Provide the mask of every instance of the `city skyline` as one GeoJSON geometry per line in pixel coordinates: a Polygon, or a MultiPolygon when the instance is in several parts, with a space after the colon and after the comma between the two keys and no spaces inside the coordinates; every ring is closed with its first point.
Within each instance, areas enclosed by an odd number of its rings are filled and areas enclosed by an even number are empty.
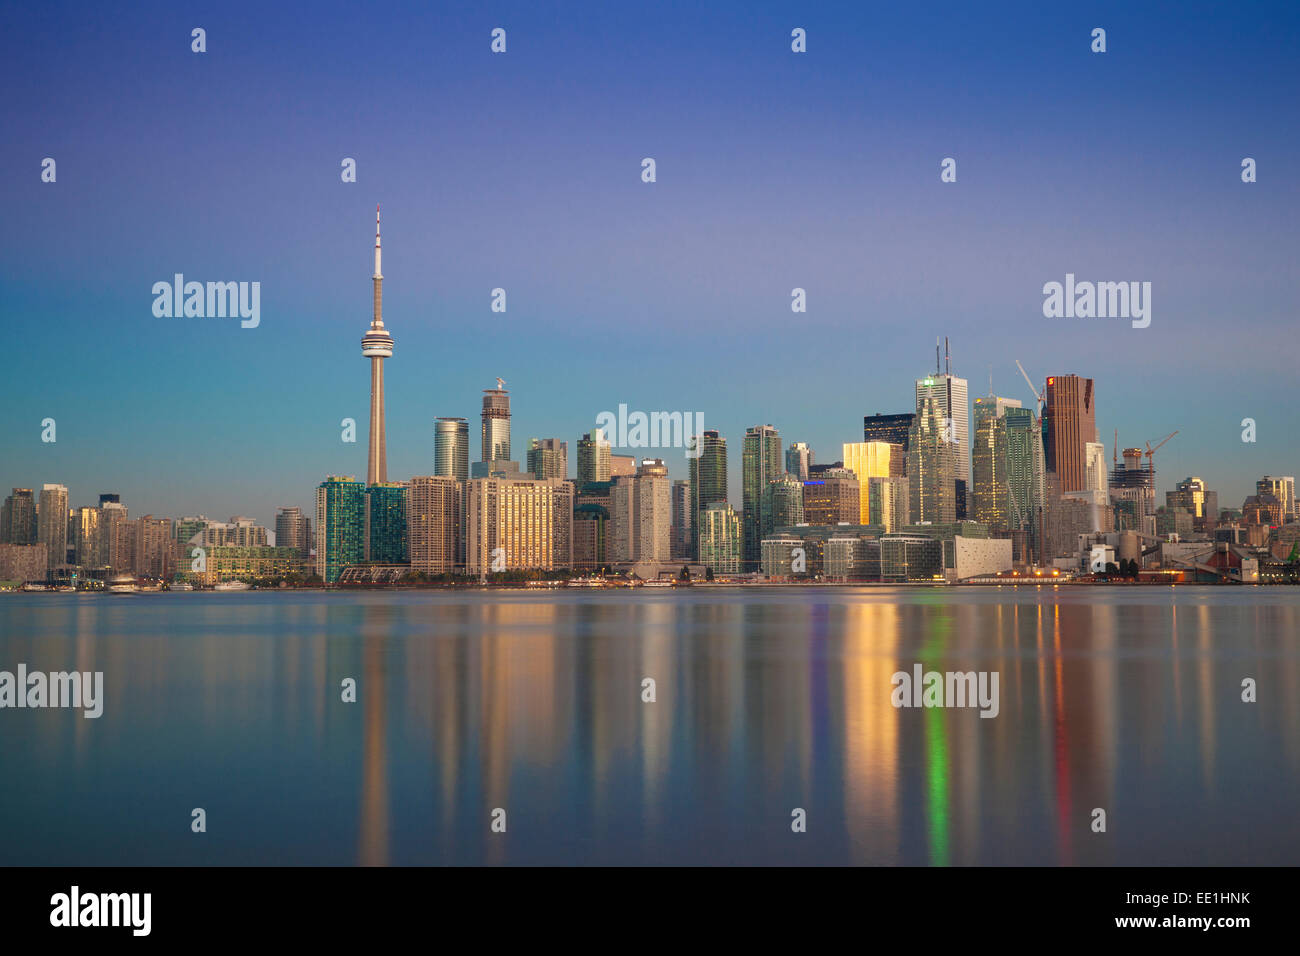
{"type": "MultiPolygon", "coordinates": [[[[864,415],[865,432],[885,427],[884,422],[911,420],[910,432],[896,448],[901,455],[913,444],[919,415],[923,432],[929,415],[931,441],[952,451],[951,476],[939,479],[938,488],[957,480],[957,500],[944,507],[966,511],[971,457],[981,414],[1001,414],[1004,406],[1023,410],[1019,400],[995,394],[990,374],[989,395],[968,399],[968,381],[952,372],[949,359],[949,343],[945,337],[942,355],[936,338],[936,369],[914,380],[914,412],[864,415]]],[[[393,338],[383,323],[380,212],[377,204],[374,247],[373,316],[362,342],[363,356],[370,358],[371,368],[365,489],[397,484],[417,477],[455,476],[464,481],[469,451],[466,419],[459,417],[436,416],[432,441],[433,468],[425,475],[411,475],[391,483],[387,480],[383,362],[393,354],[393,338]]],[[[1083,476],[1085,447],[1100,455],[1099,488],[1105,493],[1104,444],[1097,426],[1093,379],[1072,374],[1046,376],[1041,393],[1026,380],[1043,416],[1041,436],[1035,425],[1036,441],[1041,441],[1047,472],[1061,472],[1056,492],[1083,490],[1088,483],[1083,476]],[[1067,410],[1069,426],[1054,421],[1051,409],[1060,404],[1067,410]],[[1062,440],[1070,461],[1055,462],[1053,447],[1062,440]]],[[[496,387],[482,390],[481,428],[478,465],[486,477],[488,463],[513,462],[517,472],[522,457],[525,472],[540,478],[571,478],[580,486],[581,455],[576,470],[568,468],[567,443],[557,438],[530,438],[523,456],[513,454],[511,443],[512,406],[504,379],[496,378],[496,387]],[[536,474],[538,464],[546,474],[536,474]]],[[[745,487],[742,467],[737,501],[735,471],[726,489],[727,500],[738,506],[746,526],[745,565],[756,567],[761,518],[759,504],[771,478],[789,477],[790,456],[801,452],[811,463],[817,452],[805,442],[792,440],[782,443],[779,429],[767,424],[747,427],[744,454],[755,455],[747,446],[755,434],[771,434],[772,448],[761,455],[765,462],[753,488],[745,487]]],[[[870,445],[848,441],[841,446],[841,463],[859,475],[863,508],[867,500],[866,479],[877,477],[875,467],[866,467],[858,459],[870,445]]],[[[652,440],[648,446],[614,445],[608,447],[641,452],[628,457],[636,464],[653,461],[666,468],[660,455],[667,451],[652,440]]],[[[926,515],[925,494],[917,486],[910,491],[926,522],[952,520],[953,514],[926,515]]],[[[1204,482],[1200,475],[1188,475],[1162,490],[1181,492],[1187,482],[1204,482]]],[[[279,505],[274,519],[263,522],[266,527],[278,526],[282,509],[297,510],[295,506],[279,505]]],[[[101,508],[106,498],[120,503],[121,492],[98,493],[101,508]]],[[[347,444],[357,444],[356,423],[340,422],[353,437],[347,444]]],[[[1112,444],[1113,465],[1119,466],[1118,428],[1112,444]]],[[[346,469],[334,469],[329,476],[356,480],[346,469]]],[[[179,518],[205,514],[194,508],[177,512],[179,518]]],[[[76,499],[65,486],[60,485],[68,503],[76,499]]],[[[716,429],[708,429],[696,437],[719,434],[716,429]]],[[[1160,492],[1161,471],[1156,472],[1156,493],[1160,492]]],[[[592,428],[592,435],[603,436],[605,430],[592,428]]],[[[1125,444],[1125,461],[1134,449],[1125,444]]],[[[1256,489],[1269,479],[1256,479],[1256,489]]],[[[1156,446],[1161,448],[1177,431],[1156,446]]],[[[693,438],[683,432],[686,445],[693,438]]],[[[581,450],[588,435],[577,443],[581,450]]],[[[1023,378],[1029,377],[1017,363],[1023,378]]],[[[1230,496],[1224,505],[1232,509],[1230,496]]]]}
{"type": "MultiPolygon", "coordinates": [[[[473,13],[406,10],[409,26],[374,73],[339,80],[329,62],[368,62],[371,37],[347,28],[342,7],[322,8],[321,57],[290,53],[294,22],[288,12],[239,9],[210,16],[207,60],[188,51],[188,21],[147,4],[106,23],[51,14],[82,56],[33,86],[53,33],[35,11],[15,11],[2,69],[16,92],[0,191],[11,214],[1,244],[0,305],[6,331],[41,327],[7,375],[0,486],[66,485],[77,504],[113,489],[139,514],[250,514],[270,526],[277,506],[311,507],[310,492],[326,473],[365,475],[364,452],[338,440],[345,416],[365,431],[367,391],[355,370],[355,323],[365,305],[356,228],[376,200],[390,208],[390,315],[405,339],[385,382],[390,475],[432,475],[434,418],[476,418],[475,398],[498,375],[511,382],[515,434],[577,442],[606,408],[693,408],[737,450],[748,427],[767,422],[829,462],[843,443],[860,440],[862,415],[907,412],[936,335],[951,339],[953,369],[979,398],[992,365],[995,394],[1035,404],[1013,363],[1019,358],[1040,386],[1050,374],[1094,378],[1103,445],[1118,426],[1120,449],[1180,430],[1156,459],[1160,493],[1195,475],[1236,507],[1264,474],[1291,474],[1299,416],[1291,400],[1291,228],[1299,186],[1287,170],[1297,131],[1274,121],[1297,92],[1291,9],[1256,18],[1190,6],[1180,31],[1153,30],[1150,12],[1101,7],[1112,44],[1104,58],[1088,52],[1088,21],[1027,6],[1023,17],[916,22],[914,14],[840,9],[806,16],[722,7],[701,14],[698,37],[602,10],[583,33],[518,6],[503,8],[511,52],[498,58],[465,39],[489,28],[473,13]],[[1067,275],[1153,282],[1153,324],[1043,318],[1041,286],[1067,275]],[[177,272],[200,279],[262,282],[262,323],[152,316],[149,285],[177,272]],[[243,108],[243,159],[205,148],[226,117],[211,106],[214,91],[243,108]],[[114,124],[95,114],[101,74],[132,87],[114,124]],[[571,88],[587,114],[616,116],[594,140],[584,122],[547,104],[571,88]],[[49,106],[84,95],[85,122],[49,127],[49,106]],[[1250,94],[1225,90],[1194,63],[1208,54],[1250,94]],[[120,69],[123,49],[157,64],[152,77],[128,80],[120,69]],[[787,40],[795,19],[810,32],[807,58],[791,57],[787,40]],[[162,114],[176,122],[165,142],[134,134],[162,114]],[[300,116],[259,95],[267,71],[300,116]],[[654,97],[625,62],[632,52],[652,69],[654,97]],[[722,122],[730,132],[725,152],[712,148],[706,132],[722,122]],[[1242,156],[1260,161],[1259,182],[1240,182],[1242,156]],[[412,129],[412,110],[441,115],[437,128],[412,129]],[[957,157],[958,182],[939,182],[940,159],[957,157]],[[790,289],[807,289],[808,313],[790,313],[790,289]],[[57,182],[39,181],[43,156],[59,160],[57,182]],[[944,52],[957,43],[974,52],[958,70],[944,52]],[[658,182],[640,182],[642,157],[657,158],[658,182]],[[342,158],[356,157],[358,182],[339,181],[342,158]],[[1245,417],[1257,422],[1258,442],[1239,441],[1245,417]],[[494,288],[507,290],[507,312],[490,311],[494,288]],[[57,442],[40,441],[44,419],[57,421],[57,442]],[[444,60],[426,54],[449,31],[444,60]],[[1078,137],[1080,120],[1106,135],[1078,137]],[[283,153],[286,123],[299,145],[283,153]]],[[[681,450],[645,449],[679,479],[688,474],[681,450]]],[[[741,470],[733,460],[727,499],[739,502],[741,470]]]]}

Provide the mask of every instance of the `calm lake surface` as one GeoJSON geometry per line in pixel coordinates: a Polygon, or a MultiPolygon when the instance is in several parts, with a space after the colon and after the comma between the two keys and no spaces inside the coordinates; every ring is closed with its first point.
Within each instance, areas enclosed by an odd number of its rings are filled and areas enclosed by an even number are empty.
{"type": "Polygon", "coordinates": [[[907,864],[1294,864],[1300,861],[1300,588],[828,588],[610,592],[220,593],[0,596],[0,670],[103,671],[105,704],[99,720],[72,710],[0,709],[0,864],[907,864]],[[977,708],[894,708],[891,676],[921,663],[925,670],[998,672],[999,715],[982,719],[977,708]],[[207,832],[191,833],[192,809],[205,809],[207,832]],[[1258,702],[1242,702],[1242,679],[1256,680],[1258,702]],[[1106,810],[1106,833],[1092,832],[1093,807],[1106,810]],[[806,810],[806,833],[791,832],[793,809],[806,810]],[[357,702],[340,700],[344,679],[356,679],[357,702]],[[656,702],[642,702],[642,679],[654,678],[656,702]],[[506,833],[492,833],[493,809],[505,810],[506,833]]]}

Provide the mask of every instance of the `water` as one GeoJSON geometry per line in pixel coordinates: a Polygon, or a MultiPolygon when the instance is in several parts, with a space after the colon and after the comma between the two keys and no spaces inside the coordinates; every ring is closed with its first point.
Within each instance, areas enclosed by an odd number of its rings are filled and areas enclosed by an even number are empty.
{"type": "Polygon", "coordinates": [[[0,595],[0,669],[104,671],[105,705],[97,721],[68,710],[0,709],[0,864],[130,864],[1294,864],[1300,857],[1300,590],[1283,588],[1047,588],[771,589],[635,592],[203,593],[124,596],[0,595]],[[973,709],[894,708],[890,675],[920,662],[927,670],[999,672],[1000,713],[989,720],[973,709]],[[1241,681],[1258,681],[1258,703],[1242,703],[1241,681]],[[190,832],[193,808],[206,810],[207,833],[190,832]],[[358,702],[341,701],[341,681],[356,679],[358,702]],[[1093,807],[1106,810],[1106,833],[1092,833],[1093,807]],[[806,811],[807,832],[791,832],[793,809],[806,811]],[[656,680],[657,702],[641,701],[645,677],[656,680]],[[505,810],[506,833],[490,830],[495,808],[505,810]]]}

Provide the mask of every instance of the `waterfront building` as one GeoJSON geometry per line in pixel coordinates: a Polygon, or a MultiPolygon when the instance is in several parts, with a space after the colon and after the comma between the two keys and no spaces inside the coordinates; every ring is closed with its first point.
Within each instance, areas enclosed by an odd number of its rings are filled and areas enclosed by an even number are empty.
{"type": "Polygon", "coordinates": [[[65,486],[47,483],[43,485],[39,498],[37,529],[37,543],[45,545],[49,570],[66,563],[67,557],[69,521],[68,490],[65,486]]]}
{"type": "Polygon", "coordinates": [[[727,502],[727,450],[726,441],[717,430],[706,430],[699,436],[692,435],[688,440],[690,452],[696,451],[696,442],[700,442],[698,454],[692,457],[688,454],[691,507],[694,513],[693,532],[694,543],[693,551],[700,562],[705,563],[699,551],[698,529],[701,525],[705,509],[711,504],[727,502]]]}
{"type": "Polygon", "coordinates": [[[672,512],[671,489],[667,468],[662,459],[645,459],[641,463],[635,476],[617,476],[612,483],[609,534],[609,560],[614,564],[635,563],[666,563],[672,560],[671,545],[671,526],[672,512]]]}
{"type": "Polygon", "coordinates": [[[406,519],[409,559],[412,571],[430,575],[450,574],[463,568],[462,540],[463,498],[464,485],[451,475],[415,476],[407,485],[406,519]]]}
{"type": "Polygon", "coordinates": [[[335,583],[346,566],[360,563],[365,560],[368,540],[366,485],[354,477],[329,476],[317,487],[316,542],[315,573],[327,583],[335,583]]]}
{"type": "Polygon", "coordinates": [[[573,567],[573,484],[558,479],[490,478],[471,478],[467,485],[466,563],[468,572],[475,575],[526,569],[565,569],[573,567]]]}
{"type": "Polygon", "coordinates": [[[699,514],[699,563],[712,570],[716,574],[736,574],[740,572],[743,552],[743,540],[741,520],[734,508],[724,501],[715,501],[707,504],[699,514]]]}
{"type": "Polygon", "coordinates": [[[748,427],[744,438],[742,460],[742,490],[743,568],[747,571],[758,570],[761,559],[762,521],[761,511],[762,493],[771,479],[783,473],[780,437],[777,429],[769,425],[748,427]]]}

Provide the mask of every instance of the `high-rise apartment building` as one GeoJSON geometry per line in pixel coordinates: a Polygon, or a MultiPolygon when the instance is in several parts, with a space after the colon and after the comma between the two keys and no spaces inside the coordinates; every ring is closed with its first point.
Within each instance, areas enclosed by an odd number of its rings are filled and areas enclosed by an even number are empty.
{"type": "Polygon", "coordinates": [[[304,558],[309,557],[312,545],[311,526],[310,518],[297,507],[282,507],[277,512],[275,525],[276,547],[292,547],[304,558]]]}
{"type": "Polygon", "coordinates": [[[498,388],[484,390],[482,402],[481,423],[481,461],[486,462],[511,460],[511,410],[509,393],[505,390],[503,380],[498,379],[498,388]]]}
{"type": "Polygon", "coordinates": [[[743,568],[747,571],[758,571],[761,561],[761,514],[762,494],[769,481],[783,473],[780,437],[778,430],[770,425],[748,427],[744,439],[742,459],[743,537],[743,568]]]}
{"type": "Polygon", "coordinates": [[[464,560],[460,555],[461,522],[463,507],[463,485],[452,475],[416,476],[409,481],[407,491],[406,518],[409,555],[412,570],[426,574],[453,574],[464,560]]]}
{"type": "Polygon", "coordinates": [[[786,472],[802,481],[809,479],[809,469],[814,463],[814,457],[812,449],[805,442],[794,442],[786,449],[786,472]]]}
{"type": "Polygon", "coordinates": [[[466,481],[469,477],[469,451],[468,422],[465,418],[442,417],[435,419],[434,450],[434,475],[453,478],[460,481],[466,481]]]}
{"type": "Polygon", "coordinates": [[[700,513],[700,523],[698,539],[699,554],[698,561],[716,574],[735,574],[740,572],[743,552],[741,520],[735,510],[723,500],[708,503],[700,513]]]}
{"type": "Polygon", "coordinates": [[[706,430],[700,435],[688,439],[690,452],[695,452],[698,444],[698,455],[688,456],[691,505],[694,512],[694,537],[693,552],[698,558],[699,552],[698,531],[704,510],[710,503],[727,501],[727,451],[726,440],[715,430],[706,430]]]}
{"type": "MultiPolygon", "coordinates": [[[[178,556],[174,541],[173,519],[145,515],[136,521],[134,570],[137,575],[162,580],[169,580],[175,572],[178,556]]],[[[189,562],[189,555],[184,558],[189,562]]]]}
{"type": "Polygon", "coordinates": [[[406,507],[407,503],[407,485],[403,482],[386,482],[369,486],[366,490],[367,523],[366,528],[367,547],[366,560],[374,563],[391,564],[406,564],[409,560],[406,507]]]}
{"type": "Polygon", "coordinates": [[[578,444],[577,459],[577,484],[579,489],[590,482],[606,482],[611,480],[611,446],[602,429],[597,428],[583,435],[578,444]]]}
{"type": "Polygon", "coordinates": [[[69,515],[68,502],[68,489],[64,486],[56,484],[44,484],[39,496],[37,542],[46,545],[48,565],[50,569],[66,563],[68,546],[69,515]]]}
{"type": "Polygon", "coordinates": [[[345,566],[362,563],[365,559],[368,541],[366,485],[353,477],[329,476],[317,487],[316,540],[316,572],[327,584],[336,582],[345,566]]]}
{"type": "Polygon", "coordinates": [[[562,480],[568,477],[567,443],[554,438],[537,439],[530,437],[527,452],[527,470],[537,479],[557,478],[562,480]]]}
{"type": "Polygon", "coordinates": [[[640,464],[636,475],[615,477],[611,490],[611,515],[607,543],[610,562],[617,563],[655,562],[666,563],[672,560],[671,545],[671,520],[672,512],[671,489],[667,468],[661,459],[645,459],[640,464]]]}
{"type": "Polygon", "coordinates": [[[81,568],[100,568],[104,566],[100,559],[99,534],[101,511],[95,507],[84,506],[78,508],[73,512],[70,525],[70,534],[74,555],[74,563],[81,568]]]}
{"type": "Polygon", "coordinates": [[[670,535],[671,554],[674,560],[695,561],[693,528],[694,524],[689,481],[680,479],[672,481],[671,492],[671,503],[672,521],[670,535]]]}
{"type": "Polygon", "coordinates": [[[27,546],[37,543],[37,505],[32,489],[13,488],[11,495],[6,498],[0,517],[0,543],[27,546]]]}
{"type": "Polygon", "coordinates": [[[773,533],[776,528],[801,524],[805,521],[803,502],[804,485],[801,480],[790,474],[782,474],[772,478],[763,491],[761,503],[760,541],[773,533]]]}

